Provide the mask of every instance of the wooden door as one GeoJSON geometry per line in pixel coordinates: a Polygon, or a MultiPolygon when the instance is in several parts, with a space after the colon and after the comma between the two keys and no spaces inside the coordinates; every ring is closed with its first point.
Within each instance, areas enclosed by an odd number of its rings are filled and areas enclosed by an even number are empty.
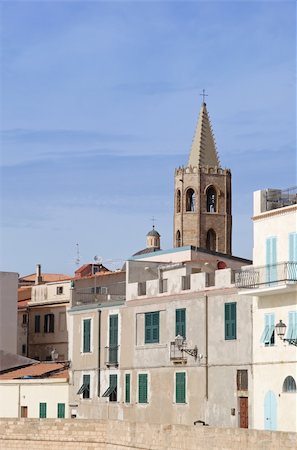
{"type": "Polygon", "coordinates": [[[239,400],[239,404],[240,422],[240,428],[248,428],[248,397],[240,397],[239,400]]]}
{"type": "Polygon", "coordinates": [[[27,418],[28,416],[28,407],[26,406],[21,406],[21,417],[23,418],[27,418]]]}
{"type": "Polygon", "coordinates": [[[269,430],[276,430],[277,428],[277,405],[276,398],[275,394],[271,391],[268,391],[265,396],[264,403],[264,429],[269,430]]]}

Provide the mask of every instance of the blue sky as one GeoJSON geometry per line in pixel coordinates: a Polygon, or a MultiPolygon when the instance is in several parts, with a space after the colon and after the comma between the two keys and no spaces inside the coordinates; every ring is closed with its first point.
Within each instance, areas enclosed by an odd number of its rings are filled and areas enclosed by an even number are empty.
{"type": "Polygon", "coordinates": [[[207,102],[222,166],[231,168],[233,183],[233,254],[248,258],[252,257],[252,191],[268,187],[285,188],[296,185],[296,7],[293,1],[212,2],[190,1],[113,2],[43,1],[1,1],[1,270],[17,271],[22,274],[34,272],[35,263],[41,263],[44,271],[72,274],[75,269],[76,243],[80,245],[81,263],[90,262],[96,254],[112,267],[145,246],[145,236],[152,226],[151,217],[155,216],[163,249],[172,247],[173,177],[175,167],[186,164],[201,102],[200,93],[204,87],[208,93],[207,102]]]}

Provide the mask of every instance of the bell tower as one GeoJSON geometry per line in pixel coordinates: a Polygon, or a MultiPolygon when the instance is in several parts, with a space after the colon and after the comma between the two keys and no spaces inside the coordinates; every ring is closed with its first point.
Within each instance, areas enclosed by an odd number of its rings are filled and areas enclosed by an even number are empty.
{"type": "Polygon", "coordinates": [[[189,245],[227,254],[231,254],[232,250],[231,179],[231,170],[221,168],[209,116],[203,94],[203,99],[189,157],[187,167],[180,167],[175,170],[174,219],[174,233],[173,242],[174,247],[187,246],[189,245]]]}

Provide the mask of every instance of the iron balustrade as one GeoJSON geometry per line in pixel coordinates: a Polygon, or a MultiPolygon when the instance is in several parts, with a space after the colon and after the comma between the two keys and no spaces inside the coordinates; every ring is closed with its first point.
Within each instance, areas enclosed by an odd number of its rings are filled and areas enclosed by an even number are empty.
{"type": "Polygon", "coordinates": [[[248,289],[263,287],[274,287],[283,284],[289,284],[297,282],[297,262],[283,262],[276,264],[256,267],[252,266],[246,269],[237,270],[235,273],[235,283],[236,287],[241,288],[250,288],[248,289]]]}
{"type": "Polygon", "coordinates": [[[106,346],[105,349],[105,365],[108,366],[117,366],[118,364],[118,351],[119,345],[113,345],[111,346],[106,346]]]}

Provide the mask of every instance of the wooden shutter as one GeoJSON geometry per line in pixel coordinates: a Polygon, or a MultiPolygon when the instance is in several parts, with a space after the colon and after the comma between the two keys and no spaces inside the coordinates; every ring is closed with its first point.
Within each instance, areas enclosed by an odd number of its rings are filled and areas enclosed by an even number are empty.
{"type": "Polygon", "coordinates": [[[91,350],[90,344],[91,342],[91,319],[85,319],[87,320],[83,320],[83,351],[84,353],[92,351],[91,350]]]}
{"type": "Polygon", "coordinates": [[[178,335],[185,337],[183,338],[186,338],[186,309],[182,308],[184,309],[176,309],[176,325],[175,336],[179,336],[178,335]]]}
{"type": "Polygon", "coordinates": [[[65,404],[63,403],[58,403],[58,407],[57,416],[59,418],[65,418],[65,404]]]}
{"type": "Polygon", "coordinates": [[[236,321],[236,304],[235,302],[233,303],[226,303],[225,306],[225,339],[227,340],[236,339],[236,330],[237,326],[236,321]]]}
{"type": "Polygon", "coordinates": [[[185,403],[186,399],[186,376],[185,372],[179,372],[177,373],[176,374],[176,403],[185,403]]]}
{"type": "Polygon", "coordinates": [[[126,374],[125,377],[125,401],[126,403],[130,403],[130,374],[126,374]]]}
{"type": "Polygon", "coordinates": [[[47,404],[45,403],[40,403],[39,406],[39,417],[42,418],[46,418],[46,414],[47,404]]]}
{"type": "Polygon", "coordinates": [[[138,399],[139,403],[147,403],[147,374],[139,374],[138,383],[138,399]]]}

